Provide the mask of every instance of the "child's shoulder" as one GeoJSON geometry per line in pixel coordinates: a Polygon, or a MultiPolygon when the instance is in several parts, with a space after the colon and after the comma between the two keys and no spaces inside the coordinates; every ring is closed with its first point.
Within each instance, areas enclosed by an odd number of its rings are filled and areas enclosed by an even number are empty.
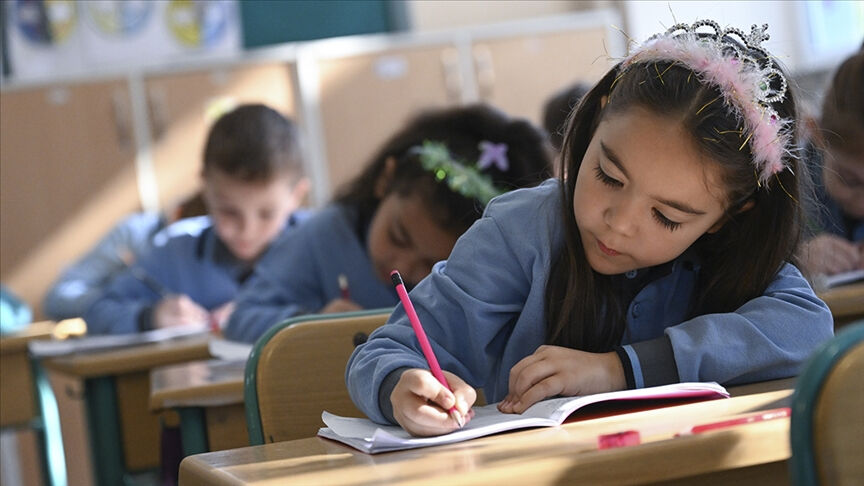
{"type": "Polygon", "coordinates": [[[292,240],[303,239],[318,241],[341,240],[354,234],[356,226],[356,214],[351,208],[335,203],[331,203],[318,210],[307,212],[302,219],[302,223],[298,224],[296,228],[292,229],[287,237],[292,240]]]}
{"type": "Polygon", "coordinates": [[[158,247],[167,245],[170,243],[175,244],[179,241],[192,240],[197,240],[202,234],[206,230],[212,227],[212,221],[210,217],[205,215],[178,220],[159,231],[154,237],[154,246],[158,247]]]}

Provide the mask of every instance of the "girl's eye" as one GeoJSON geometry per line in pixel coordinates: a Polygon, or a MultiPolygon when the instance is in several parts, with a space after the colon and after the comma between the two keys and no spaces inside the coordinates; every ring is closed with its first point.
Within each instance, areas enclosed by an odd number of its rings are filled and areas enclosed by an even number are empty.
{"type": "Polygon", "coordinates": [[[656,209],[652,209],[652,213],[654,218],[658,223],[662,225],[670,231],[674,231],[680,227],[682,223],[672,221],[667,218],[661,213],[656,209]]]}
{"type": "Polygon", "coordinates": [[[595,169],[595,173],[598,180],[599,180],[606,185],[612,187],[622,187],[623,183],[611,177],[603,171],[601,167],[598,164],[595,169]]]}

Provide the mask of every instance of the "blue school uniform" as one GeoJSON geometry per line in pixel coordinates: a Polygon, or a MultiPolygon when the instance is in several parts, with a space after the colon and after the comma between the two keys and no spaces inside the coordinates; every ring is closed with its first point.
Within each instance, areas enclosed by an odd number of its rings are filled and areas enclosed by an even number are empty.
{"type": "MultiPolygon", "coordinates": [[[[184,294],[199,305],[208,310],[213,310],[234,299],[243,283],[252,272],[252,268],[235,257],[219,238],[208,215],[181,220],[167,227],[154,236],[152,247],[141,256],[134,264],[140,271],[125,270],[114,279],[103,294],[83,314],[90,334],[124,334],[152,329],[152,313],[156,304],[167,294],[184,294]],[[139,275],[145,275],[147,281],[142,281],[139,275]]],[[[306,217],[304,212],[295,212],[286,223],[285,227],[276,241],[283,239],[306,217]]]]}
{"type": "MultiPolygon", "coordinates": [[[[544,295],[550,261],[565,244],[560,222],[560,183],[552,179],[535,188],[517,190],[492,200],[484,215],[458,241],[448,260],[435,265],[431,274],[414,288],[410,295],[442,368],[458,375],[473,387],[482,387],[489,403],[502,400],[507,393],[511,367],[545,343],[544,295]]],[[[793,376],[813,349],[834,333],[831,313],[794,266],[785,264],[762,296],[753,299],[734,312],[685,319],[699,271],[699,262],[688,252],[668,264],[619,276],[622,282],[648,277],[629,305],[620,356],[628,361],[634,387],[643,387],[678,381],[714,381],[731,384],[793,376]]],[[[389,396],[404,367],[428,368],[403,308],[398,305],[387,325],[378,329],[351,355],[345,375],[352,399],[368,417],[379,423],[394,422],[389,396]]]]}
{"type": "Polygon", "coordinates": [[[59,320],[83,316],[86,310],[106,289],[115,275],[125,269],[124,254],[128,252],[136,260],[150,246],[153,236],[165,226],[166,222],[162,215],[157,212],[139,212],[126,217],[106,235],[82,258],[65,269],[46,294],[43,300],[43,310],[50,319],[59,320]]]}
{"type": "Polygon", "coordinates": [[[398,296],[390,283],[381,281],[376,275],[367,250],[368,221],[362,221],[355,209],[338,204],[332,204],[323,209],[289,236],[260,261],[248,283],[237,297],[235,309],[224,331],[226,338],[252,343],[273,326],[293,316],[316,312],[341,295],[338,280],[340,275],[347,276],[351,300],[367,309],[393,307],[398,301],[398,296]]]}

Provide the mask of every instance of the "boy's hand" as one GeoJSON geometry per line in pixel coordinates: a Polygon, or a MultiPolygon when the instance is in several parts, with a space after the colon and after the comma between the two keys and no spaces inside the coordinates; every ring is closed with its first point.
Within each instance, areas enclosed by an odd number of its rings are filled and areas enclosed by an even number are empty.
{"type": "Polygon", "coordinates": [[[363,308],[358,304],[350,300],[339,298],[331,301],[323,308],[318,312],[322,314],[348,312],[362,310],[363,308]]]}
{"type": "Polygon", "coordinates": [[[164,298],[157,304],[153,312],[153,324],[154,328],[161,328],[180,325],[202,323],[208,323],[209,314],[207,310],[200,306],[185,295],[172,295],[164,298]]]}
{"type": "Polygon", "coordinates": [[[535,403],[546,398],[558,395],[567,396],[586,395],[625,389],[626,383],[623,366],[615,352],[601,353],[591,353],[558,346],[543,345],[536,352],[517,363],[511,370],[509,382],[509,393],[497,408],[504,413],[521,413],[535,403]]]}
{"type": "Polygon", "coordinates": [[[453,392],[448,390],[426,369],[411,369],[404,372],[390,396],[395,418],[404,429],[415,436],[426,436],[439,435],[451,432],[459,428],[458,424],[448,413],[449,409],[455,405],[464,418],[466,424],[473,415],[471,407],[477,399],[476,391],[457,376],[446,371],[443,372],[453,392]]]}

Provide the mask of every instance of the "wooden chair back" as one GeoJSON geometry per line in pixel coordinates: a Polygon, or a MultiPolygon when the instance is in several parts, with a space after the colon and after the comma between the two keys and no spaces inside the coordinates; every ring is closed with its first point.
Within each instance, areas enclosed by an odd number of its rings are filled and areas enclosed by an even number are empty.
{"type": "Polygon", "coordinates": [[[257,342],[247,363],[244,393],[250,444],[255,445],[315,436],[322,425],[321,414],[324,410],[340,415],[360,417],[364,416],[354,405],[349,396],[344,380],[346,364],[355,347],[365,341],[370,333],[385,323],[392,308],[350,313],[305,316],[287,321],[272,329],[257,342]]]}
{"type": "Polygon", "coordinates": [[[860,485],[864,479],[864,402],[864,320],[843,330],[816,352],[804,369],[798,381],[793,399],[791,430],[793,480],[796,485],[860,485]]]}

